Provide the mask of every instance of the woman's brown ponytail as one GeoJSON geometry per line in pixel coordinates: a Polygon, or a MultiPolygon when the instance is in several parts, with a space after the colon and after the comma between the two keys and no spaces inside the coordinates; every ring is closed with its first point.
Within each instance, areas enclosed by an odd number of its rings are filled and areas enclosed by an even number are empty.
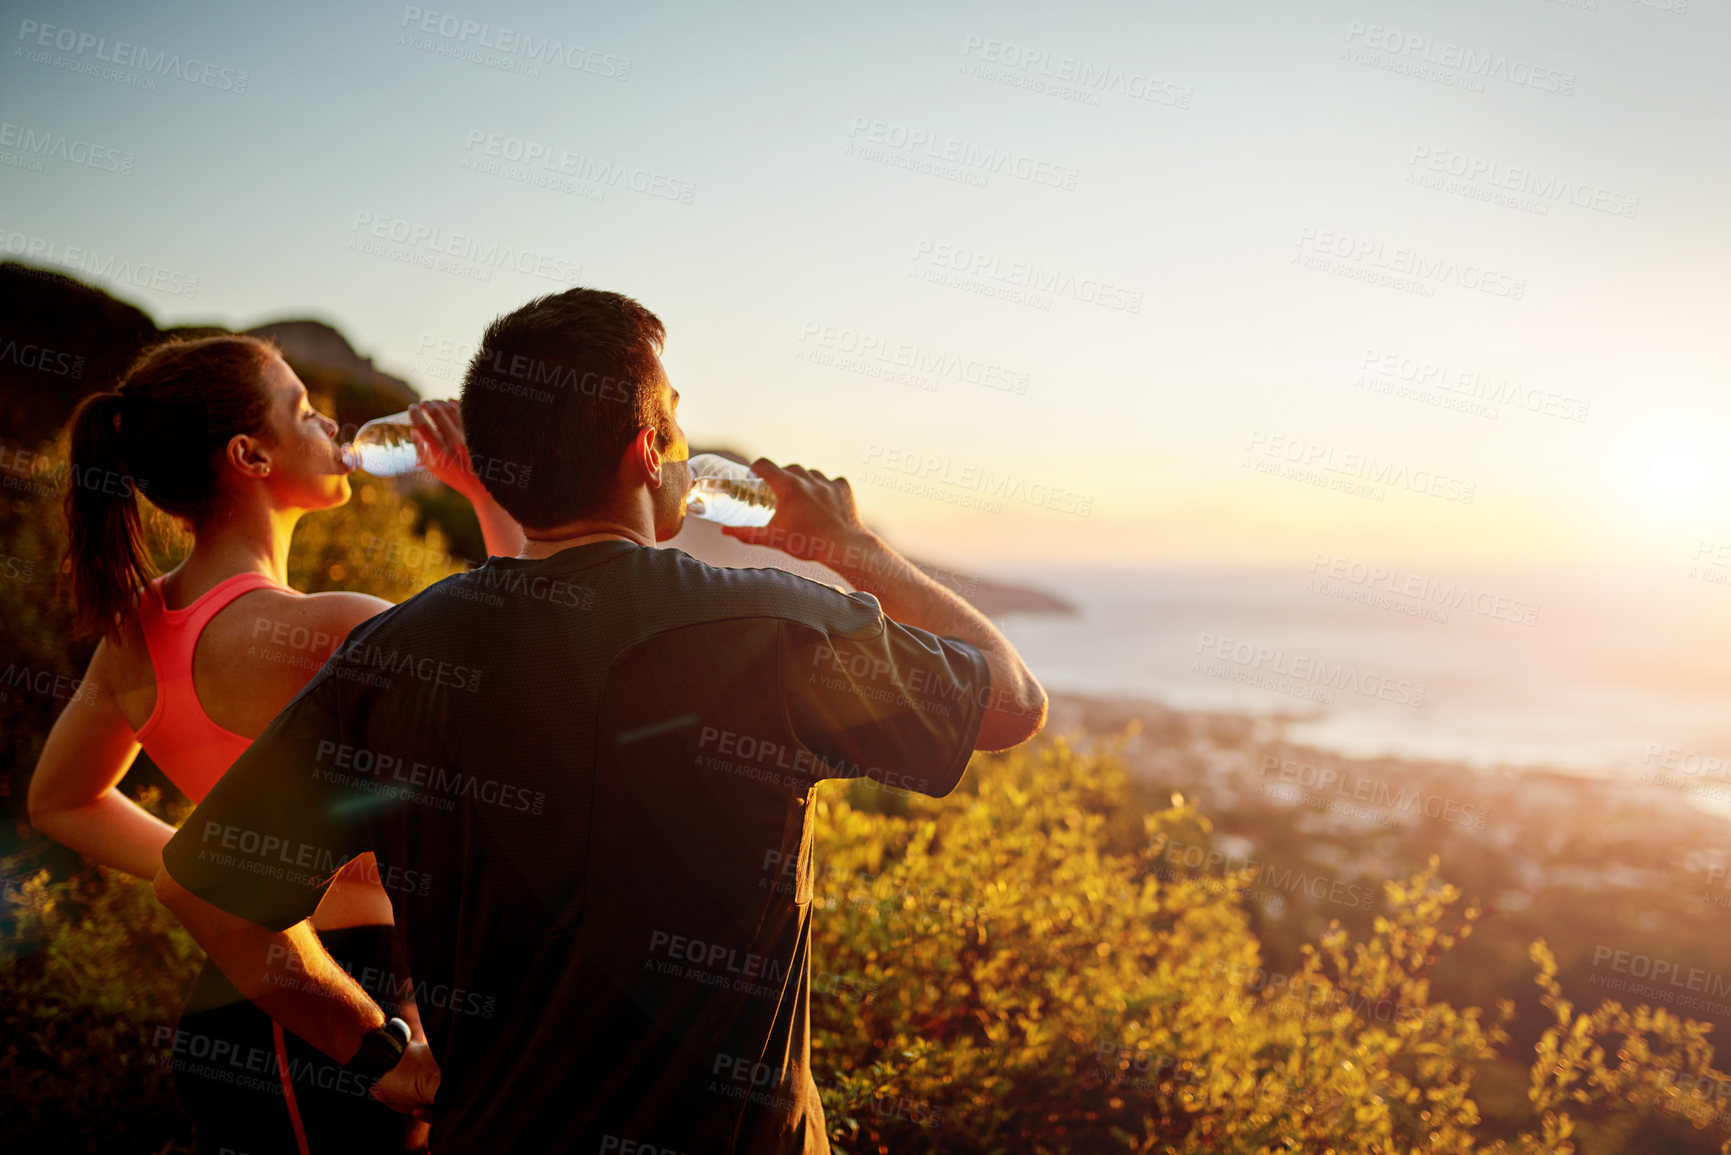
{"type": "Polygon", "coordinates": [[[123,376],[116,392],[93,395],[80,403],[72,417],[64,511],[69,532],[66,560],[79,635],[116,635],[121,622],[135,612],[139,586],[151,577],[138,500],[140,493],[166,512],[195,524],[210,512],[217,493],[220,459],[231,436],[263,432],[269,403],[259,375],[276,347],[251,336],[217,336],[190,340],[175,339],[145,349],[123,376]]]}
{"type": "Polygon", "coordinates": [[[135,606],[135,589],[148,578],[135,481],[127,471],[118,426],[129,399],[121,393],[91,395],[78,405],[72,418],[64,510],[67,521],[69,573],[78,634],[113,633],[118,618],[131,613],[135,606]],[[107,476],[125,480],[113,486],[120,492],[106,491],[102,483],[107,476]]]}

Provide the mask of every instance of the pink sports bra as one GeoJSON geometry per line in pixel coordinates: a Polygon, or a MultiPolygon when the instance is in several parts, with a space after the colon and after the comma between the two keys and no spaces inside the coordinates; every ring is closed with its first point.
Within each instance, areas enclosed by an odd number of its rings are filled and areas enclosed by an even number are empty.
{"type": "Polygon", "coordinates": [[[253,739],[225,729],[211,720],[196,696],[193,674],[193,656],[200,634],[211,619],[238,596],[256,589],[271,588],[293,591],[261,573],[247,571],[223,580],[182,609],[168,609],[161,593],[161,577],[149,580],[138,602],[138,617],[155,674],[157,694],[152,712],[134,736],[161,770],[196,805],[253,739]]]}

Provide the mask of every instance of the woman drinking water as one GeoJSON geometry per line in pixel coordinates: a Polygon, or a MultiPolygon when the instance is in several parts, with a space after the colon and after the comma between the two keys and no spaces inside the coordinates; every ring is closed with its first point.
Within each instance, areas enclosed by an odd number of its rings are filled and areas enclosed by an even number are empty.
{"type": "MultiPolygon", "coordinates": [[[[312,408],[305,388],[271,343],[242,335],[161,343],[141,353],[114,391],[85,398],[72,418],[67,516],[69,579],[81,637],[101,634],[82,686],[48,736],[28,793],[31,825],[99,863],[150,880],[174,831],[117,789],[140,749],[196,804],[355,627],[389,605],[377,597],[351,592],[300,593],[286,584],[292,531],[303,514],[342,505],[351,493],[333,422],[312,408]],[[180,565],[158,578],[147,572],[138,490],[189,527],[194,545],[180,565]],[[93,474],[134,484],[84,484],[93,474]]],[[[354,1092],[355,1080],[291,1077],[291,1071],[329,1071],[333,1061],[276,1025],[207,961],[183,1007],[175,1048],[176,1089],[196,1122],[200,1155],[414,1150],[425,1146],[426,1126],[354,1092]]],[[[421,1038],[407,966],[395,934],[391,901],[369,853],[347,863],[310,921],[325,947],[390,1014],[403,1017],[421,1038]]],[[[410,409],[424,463],[474,504],[490,553],[514,557],[524,544],[520,529],[486,492],[471,468],[454,403],[433,401],[410,409]]]]}

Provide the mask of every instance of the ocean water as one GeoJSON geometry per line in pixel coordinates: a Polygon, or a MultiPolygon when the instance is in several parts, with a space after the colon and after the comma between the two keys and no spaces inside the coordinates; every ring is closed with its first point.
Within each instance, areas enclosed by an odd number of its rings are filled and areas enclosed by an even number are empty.
{"type": "Polygon", "coordinates": [[[1464,762],[1483,768],[1541,767],[1622,778],[1668,769],[1723,783],[1731,780],[1731,589],[1677,573],[1458,572],[1417,568],[1374,579],[1367,568],[1331,580],[1325,570],[1097,572],[1025,569],[993,575],[1061,593],[1081,609],[1076,616],[1009,614],[998,623],[1048,689],[1143,696],[1180,708],[1295,715],[1293,738],[1361,756],[1388,754],[1464,762]]]}

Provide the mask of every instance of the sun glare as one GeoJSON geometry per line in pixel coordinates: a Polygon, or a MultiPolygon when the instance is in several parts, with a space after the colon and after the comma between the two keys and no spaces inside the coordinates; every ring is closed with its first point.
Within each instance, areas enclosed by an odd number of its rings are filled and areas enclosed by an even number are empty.
{"type": "Polygon", "coordinates": [[[1631,437],[1620,482],[1623,493],[1640,517],[1676,523],[1701,523],[1723,513],[1731,503],[1731,476],[1705,429],[1676,425],[1654,427],[1631,437]]]}

